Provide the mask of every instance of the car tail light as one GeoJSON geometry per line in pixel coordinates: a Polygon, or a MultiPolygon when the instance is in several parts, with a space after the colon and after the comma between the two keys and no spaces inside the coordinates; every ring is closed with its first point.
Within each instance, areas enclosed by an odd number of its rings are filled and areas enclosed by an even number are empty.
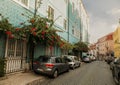
{"type": "Polygon", "coordinates": [[[37,61],[33,62],[33,64],[40,64],[38,63],[40,62],[37,61]]]}
{"type": "Polygon", "coordinates": [[[53,68],[54,64],[45,64],[45,66],[49,68],[53,68]]]}

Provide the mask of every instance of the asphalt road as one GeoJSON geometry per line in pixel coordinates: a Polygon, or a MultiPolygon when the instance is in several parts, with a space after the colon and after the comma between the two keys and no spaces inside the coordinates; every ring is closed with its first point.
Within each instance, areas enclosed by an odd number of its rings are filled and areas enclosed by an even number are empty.
{"type": "Polygon", "coordinates": [[[109,65],[102,61],[95,61],[95,62],[84,64],[80,67],[75,69],[76,70],[71,70],[68,72],[62,74],[57,77],[58,78],[53,79],[46,77],[44,81],[37,85],[115,85],[112,75],[110,68],[109,70],[109,65]]]}

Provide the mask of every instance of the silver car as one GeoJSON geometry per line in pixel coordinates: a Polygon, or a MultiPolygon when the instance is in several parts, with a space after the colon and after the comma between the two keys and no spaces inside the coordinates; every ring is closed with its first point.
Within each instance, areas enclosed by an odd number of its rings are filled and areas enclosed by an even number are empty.
{"type": "Polygon", "coordinates": [[[84,56],[82,60],[82,61],[86,63],[90,63],[91,61],[90,57],[84,56]]]}
{"type": "Polygon", "coordinates": [[[47,74],[53,77],[53,78],[57,77],[60,73],[67,71],[69,71],[69,66],[65,61],[64,59],[60,57],[46,56],[42,56],[38,57],[38,58],[34,60],[33,65],[33,69],[35,73],[42,73],[47,74]]]}
{"type": "Polygon", "coordinates": [[[70,67],[70,68],[75,69],[76,67],[80,67],[81,64],[77,56],[69,55],[62,55],[62,56],[65,60],[66,61],[67,61],[70,67]]]}

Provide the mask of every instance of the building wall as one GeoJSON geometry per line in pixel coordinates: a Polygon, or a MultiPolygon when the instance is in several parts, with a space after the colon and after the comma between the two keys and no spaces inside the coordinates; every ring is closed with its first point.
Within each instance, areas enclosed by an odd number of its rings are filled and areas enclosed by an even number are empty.
{"type": "Polygon", "coordinates": [[[5,49],[6,39],[5,35],[1,32],[0,33],[0,58],[3,57],[4,57],[5,53],[5,49]]]}
{"type": "Polygon", "coordinates": [[[89,18],[86,11],[84,6],[81,0],[81,5],[80,3],[81,7],[81,10],[80,8],[81,12],[81,22],[82,36],[82,41],[85,42],[89,42],[88,36],[89,30],[89,18]]]}
{"type": "Polygon", "coordinates": [[[114,56],[116,57],[120,57],[120,26],[118,26],[114,32],[113,36],[114,44],[114,56]]]}
{"type": "Polygon", "coordinates": [[[32,9],[34,8],[29,8],[29,10],[26,8],[17,3],[13,0],[0,0],[0,13],[6,18],[7,17],[11,24],[13,24],[15,26],[20,26],[20,24],[27,21],[28,17],[22,15],[22,13],[26,15],[28,15],[32,16],[33,14],[33,10],[32,9]]]}
{"type": "MultiPolygon", "coordinates": [[[[33,4],[35,4],[35,0],[29,0],[29,7],[25,7],[20,4],[14,0],[3,0],[5,1],[0,1],[0,12],[5,18],[8,17],[8,19],[10,22],[12,24],[17,27],[18,27],[22,26],[19,24],[26,22],[27,22],[27,21],[29,18],[34,16],[34,9],[35,5],[33,4]]],[[[67,8],[67,3],[63,0],[55,1],[57,0],[42,0],[42,4],[41,4],[39,9],[38,10],[37,14],[41,16],[46,17],[48,16],[48,7],[51,6],[54,10],[54,14],[55,28],[63,31],[62,33],[58,33],[60,36],[66,40],[67,40],[67,30],[64,29],[63,25],[64,25],[63,21],[64,19],[68,20],[67,19],[66,15],[67,16],[66,12],[67,14],[66,8],[67,10],[66,6],[67,8]],[[62,9],[60,5],[62,4],[62,9]]],[[[41,51],[42,49],[40,44],[35,47],[39,47],[37,48],[35,48],[35,53],[34,53],[35,55],[33,56],[37,56],[38,53],[39,55],[39,51],[41,51]],[[40,50],[38,51],[36,50],[40,50]]],[[[59,51],[61,50],[55,51],[56,55],[57,54],[61,53],[59,51]]],[[[46,52],[41,52],[44,53],[46,52]]]]}
{"type": "Polygon", "coordinates": [[[67,36],[66,38],[67,34],[67,29],[64,29],[64,23],[63,23],[65,18],[66,21],[67,19],[67,4],[65,0],[57,0],[59,1],[53,0],[42,0],[42,3],[39,9],[38,10],[38,14],[39,12],[42,16],[47,17],[48,17],[48,8],[49,6],[53,8],[54,10],[54,18],[55,24],[54,24],[56,29],[58,29],[64,32],[61,33],[58,33],[58,34],[67,40],[67,36]],[[62,7],[61,5],[62,3],[62,7]]]}
{"type": "Polygon", "coordinates": [[[77,3],[80,3],[76,0],[69,0],[68,5],[68,11],[69,25],[68,23],[69,28],[68,26],[69,31],[67,32],[69,32],[68,41],[71,43],[75,43],[79,41],[80,41],[80,29],[81,31],[80,24],[80,19],[79,10],[80,12],[79,8],[79,4],[77,3]]]}
{"type": "MultiPolygon", "coordinates": [[[[59,34],[61,38],[67,40],[68,36],[67,38],[68,34],[67,30],[68,32],[68,30],[64,28],[64,20],[68,21],[67,20],[67,2],[64,0],[57,0],[59,1],[53,0],[42,0],[42,3],[39,9],[38,10],[38,14],[39,14],[44,17],[48,17],[48,10],[49,6],[53,8],[54,12],[54,20],[53,18],[54,22],[54,28],[62,32],[57,32],[58,34],[58,36],[59,34]],[[62,3],[62,7],[61,5],[62,3]]],[[[61,55],[61,51],[59,47],[55,46],[54,46],[52,50],[53,50],[53,55],[61,55]]],[[[44,49],[45,53],[44,51],[45,55],[47,53],[48,54],[50,52],[45,52],[50,50],[46,50],[50,48],[48,47],[47,49],[47,47],[44,49]]],[[[41,51],[43,49],[38,48],[37,50],[41,51]]],[[[67,25],[67,21],[66,24],[67,25]]],[[[67,28],[67,26],[65,27],[67,28]]],[[[39,54],[38,52],[37,54],[39,54]]]]}
{"type": "Polygon", "coordinates": [[[92,43],[89,47],[89,53],[95,56],[96,58],[97,56],[97,51],[96,46],[97,44],[95,42],[93,45],[92,43]]]}
{"type": "MultiPolygon", "coordinates": [[[[75,43],[81,40],[80,32],[81,34],[86,34],[88,29],[87,28],[87,24],[88,24],[86,20],[88,19],[86,14],[85,9],[81,7],[80,3],[83,3],[79,0],[42,0],[42,3],[38,9],[37,15],[43,16],[44,17],[48,17],[48,7],[51,6],[54,10],[54,19],[55,23],[54,26],[55,28],[63,32],[57,32],[61,37],[62,38],[71,43],[75,43]],[[64,27],[64,21],[65,19],[68,23],[69,20],[69,24],[67,24],[66,30],[64,27]],[[85,30],[85,33],[82,33],[83,31],[81,30],[85,30]],[[74,6],[73,8],[73,4],[74,2],[74,6]],[[69,38],[68,40],[68,36],[69,34],[69,38]],[[82,22],[83,24],[80,23],[82,22]],[[69,27],[69,32],[68,30],[69,27]],[[74,28],[74,33],[73,31],[74,28]],[[82,10],[80,9],[82,8],[82,10]],[[81,14],[82,12],[82,16],[81,14]],[[68,15],[69,13],[69,17],[68,15]],[[84,15],[85,13],[85,17],[84,15]],[[82,18],[83,17],[85,18],[82,18]]],[[[17,0],[0,0],[0,12],[4,17],[8,17],[8,19],[10,22],[12,24],[17,27],[21,27],[21,23],[27,22],[27,20],[31,17],[35,16],[34,15],[35,0],[29,0],[29,2],[28,7],[23,6],[23,4],[18,3],[17,0]]],[[[35,48],[35,52],[34,55],[35,57],[41,54],[42,49],[44,52],[42,52],[42,53],[46,53],[45,50],[46,52],[45,48],[44,50],[43,49],[40,44],[37,44],[35,48]]],[[[56,55],[61,55],[61,49],[55,46],[54,49],[55,56],[56,55]]],[[[85,35],[86,38],[89,36],[85,35]]],[[[25,23],[27,24],[29,23],[25,23]]]]}
{"type": "Polygon", "coordinates": [[[99,39],[98,40],[98,47],[99,49],[98,50],[100,55],[105,56],[111,55],[111,53],[114,53],[113,42],[113,33],[111,33],[109,34],[104,36],[99,39]]]}

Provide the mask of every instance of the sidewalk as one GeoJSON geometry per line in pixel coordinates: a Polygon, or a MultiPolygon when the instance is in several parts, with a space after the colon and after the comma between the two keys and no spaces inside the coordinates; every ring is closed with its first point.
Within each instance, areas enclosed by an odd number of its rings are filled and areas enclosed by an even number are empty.
{"type": "Polygon", "coordinates": [[[34,83],[38,83],[44,80],[44,77],[40,75],[38,75],[33,72],[26,72],[28,73],[18,72],[20,73],[11,74],[6,76],[6,78],[2,80],[1,78],[0,81],[0,85],[34,85],[34,83]]]}

